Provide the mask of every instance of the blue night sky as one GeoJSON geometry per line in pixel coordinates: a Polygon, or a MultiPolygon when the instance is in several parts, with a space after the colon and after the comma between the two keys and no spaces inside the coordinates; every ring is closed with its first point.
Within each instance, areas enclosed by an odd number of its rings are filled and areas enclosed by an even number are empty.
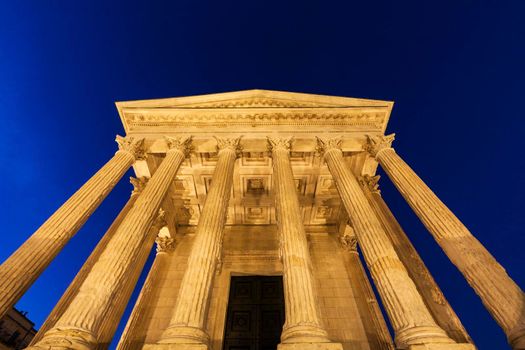
{"type": "MultiPolygon", "coordinates": [[[[419,2],[395,2],[263,1],[214,2],[186,1],[140,3],[109,1],[0,1],[0,161],[2,173],[0,204],[0,261],[4,260],[48,218],[61,204],[115,153],[114,135],[124,133],[115,108],[114,101],[180,96],[258,88],[390,100],[396,101],[388,131],[397,133],[396,150],[414,169],[495,256],[519,285],[525,286],[523,247],[525,183],[523,84],[525,80],[525,2],[457,1],[433,6],[419,2]]],[[[386,177],[381,180],[382,193],[480,349],[508,349],[505,337],[461,275],[448,260],[386,177]]],[[[39,326],[128,198],[131,188],[126,176],[17,305],[39,326]]]]}

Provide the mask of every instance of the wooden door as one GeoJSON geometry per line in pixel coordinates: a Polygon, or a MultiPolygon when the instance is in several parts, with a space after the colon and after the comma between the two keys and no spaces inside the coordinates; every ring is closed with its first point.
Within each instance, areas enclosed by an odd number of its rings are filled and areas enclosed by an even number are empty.
{"type": "Polygon", "coordinates": [[[230,293],[227,312],[223,350],[276,350],[284,323],[284,301],[282,276],[233,276],[231,280],[230,293]]]}

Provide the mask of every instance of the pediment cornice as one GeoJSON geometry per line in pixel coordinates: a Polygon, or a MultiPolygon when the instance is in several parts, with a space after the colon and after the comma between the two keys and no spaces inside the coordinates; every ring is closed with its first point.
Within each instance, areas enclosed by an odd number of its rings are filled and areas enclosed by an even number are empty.
{"type": "Polygon", "coordinates": [[[371,100],[319,95],[261,90],[243,91],[206,95],[138,101],[118,102],[117,107],[127,133],[144,133],[165,132],[167,128],[176,132],[181,129],[196,128],[211,131],[215,128],[234,127],[245,127],[252,128],[273,126],[292,127],[342,127],[373,132],[384,132],[394,103],[387,101],[371,100]]]}

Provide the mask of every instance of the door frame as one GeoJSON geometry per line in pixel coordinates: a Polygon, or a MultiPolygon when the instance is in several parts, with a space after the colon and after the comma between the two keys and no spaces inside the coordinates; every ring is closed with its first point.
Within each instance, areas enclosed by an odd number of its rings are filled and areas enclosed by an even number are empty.
{"type": "Polygon", "coordinates": [[[210,337],[210,345],[212,350],[222,350],[224,339],[225,327],[232,276],[283,276],[283,267],[278,255],[271,252],[267,252],[263,254],[243,254],[227,255],[224,260],[221,272],[216,276],[213,284],[212,297],[216,301],[211,303],[209,310],[207,323],[210,337]]]}

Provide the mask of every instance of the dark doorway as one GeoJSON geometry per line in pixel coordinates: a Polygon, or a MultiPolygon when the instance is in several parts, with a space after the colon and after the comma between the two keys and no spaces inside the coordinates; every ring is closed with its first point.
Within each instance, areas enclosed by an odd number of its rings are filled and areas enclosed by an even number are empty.
{"type": "Polygon", "coordinates": [[[227,312],[223,350],[275,350],[279,342],[284,322],[284,301],[282,276],[232,276],[231,281],[230,292],[227,312]]]}

